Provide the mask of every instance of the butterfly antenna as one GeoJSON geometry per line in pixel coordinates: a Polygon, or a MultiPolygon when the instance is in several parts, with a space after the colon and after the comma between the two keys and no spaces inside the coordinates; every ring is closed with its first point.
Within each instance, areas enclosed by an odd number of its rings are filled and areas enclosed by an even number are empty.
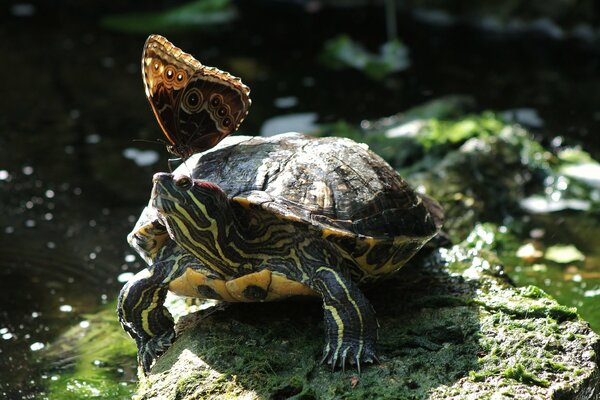
{"type": "Polygon", "coordinates": [[[161,139],[156,139],[152,140],[146,139],[132,139],[133,142],[142,142],[156,144],[167,145],[169,144],[165,141],[161,139]]]}
{"type": "Polygon", "coordinates": [[[189,158],[183,161],[183,165],[185,165],[185,169],[186,168],[188,172],[188,176],[192,177],[193,179],[192,170],[187,163],[187,162],[189,159],[189,158]]]}
{"type": "Polygon", "coordinates": [[[175,172],[174,171],[182,162],[185,163],[182,158],[169,158],[167,161],[170,174],[171,173],[175,172]]]}
{"type": "Polygon", "coordinates": [[[186,163],[189,159],[190,158],[185,159],[181,158],[170,158],[172,159],[168,159],[168,165],[170,173],[172,173],[178,168],[182,165],[184,165],[184,167],[187,171],[187,175],[191,177],[192,177],[193,166],[190,170],[190,166],[186,163]]]}

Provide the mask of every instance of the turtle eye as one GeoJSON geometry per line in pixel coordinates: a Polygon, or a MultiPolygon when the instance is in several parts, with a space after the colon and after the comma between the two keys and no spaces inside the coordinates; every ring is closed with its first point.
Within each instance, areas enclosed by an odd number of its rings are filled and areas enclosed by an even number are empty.
{"type": "Polygon", "coordinates": [[[177,178],[176,178],[174,182],[177,187],[185,189],[191,187],[192,183],[192,181],[190,177],[186,176],[181,176],[177,178]]]}

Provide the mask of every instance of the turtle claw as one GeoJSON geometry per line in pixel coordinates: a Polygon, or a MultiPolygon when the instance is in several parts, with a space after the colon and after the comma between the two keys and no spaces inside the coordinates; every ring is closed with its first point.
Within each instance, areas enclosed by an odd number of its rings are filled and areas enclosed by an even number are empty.
{"type": "Polygon", "coordinates": [[[160,335],[158,335],[153,337],[143,343],[140,343],[138,350],[138,363],[140,364],[145,375],[149,372],[152,367],[159,356],[165,352],[172,344],[175,338],[175,333],[172,329],[160,335]]]}
{"type": "Polygon", "coordinates": [[[352,363],[356,365],[359,376],[361,374],[360,359],[359,355],[357,354],[351,361],[352,363]]]}
{"type": "Polygon", "coordinates": [[[372,344],[364,344],[361,346],[350,343],[348,343],[343,350],[337,349],[334,351],[331,350],[331,346],[328,344],[325,346],[323,356],[321,360],[321,365],[325,362],[331,365],[332,371],[341,366],[342,372],[345,372],[345,367],[347,362],[351,365],[355,365],[360,376],[361,370],[361,363],[370,363],[375,362],[379,363],[379,360],[376,356],[372,344]]]}

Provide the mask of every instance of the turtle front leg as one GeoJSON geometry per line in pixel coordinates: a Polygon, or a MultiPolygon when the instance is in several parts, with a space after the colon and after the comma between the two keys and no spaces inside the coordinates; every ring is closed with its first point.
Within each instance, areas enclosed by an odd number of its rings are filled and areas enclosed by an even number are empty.
{"type": "Polygon", "coordinates": [[[136,342],[138,350],[138,364],[142,367],[144,374],[148,372],[156,359],[169,348],[175,338],[174,323],[172,316],[163,304],[168,290],[168,273],[171,269],[164,267],[163,263],[156,263],[151,270],[146,269],[135,275],[122,289],[118,298],[117,314],[123,328],[136,342]]]}
{"type": "Polygon", "coordinates": [[[325,319],[326,341],[323,356],[321,362],[327,362],[334,369],[339,365],[344,369],[347,360],[356,365],[360,374],[360,362],[367,362],[378,361],[376,356],[375,345],[377,338],[378,325],[373,308],[366,298],[349,277],[346,277],[331,267],[318,267],[310,285],[322,295],[325,319]]]}

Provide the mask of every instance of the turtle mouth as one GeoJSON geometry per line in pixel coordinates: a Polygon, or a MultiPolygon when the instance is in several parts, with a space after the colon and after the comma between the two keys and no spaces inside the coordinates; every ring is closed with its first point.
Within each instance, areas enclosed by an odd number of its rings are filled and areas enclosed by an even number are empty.
{"type": "Polygon", "coordinates": [[[182,200],[172,194],[173,184],[173,178],[171,174],[159,173],[152,178],[154,183],[151,194],[151,205],[158,210],[162,212],[168,211],[170,205],[179,204],[182,200]]]}

